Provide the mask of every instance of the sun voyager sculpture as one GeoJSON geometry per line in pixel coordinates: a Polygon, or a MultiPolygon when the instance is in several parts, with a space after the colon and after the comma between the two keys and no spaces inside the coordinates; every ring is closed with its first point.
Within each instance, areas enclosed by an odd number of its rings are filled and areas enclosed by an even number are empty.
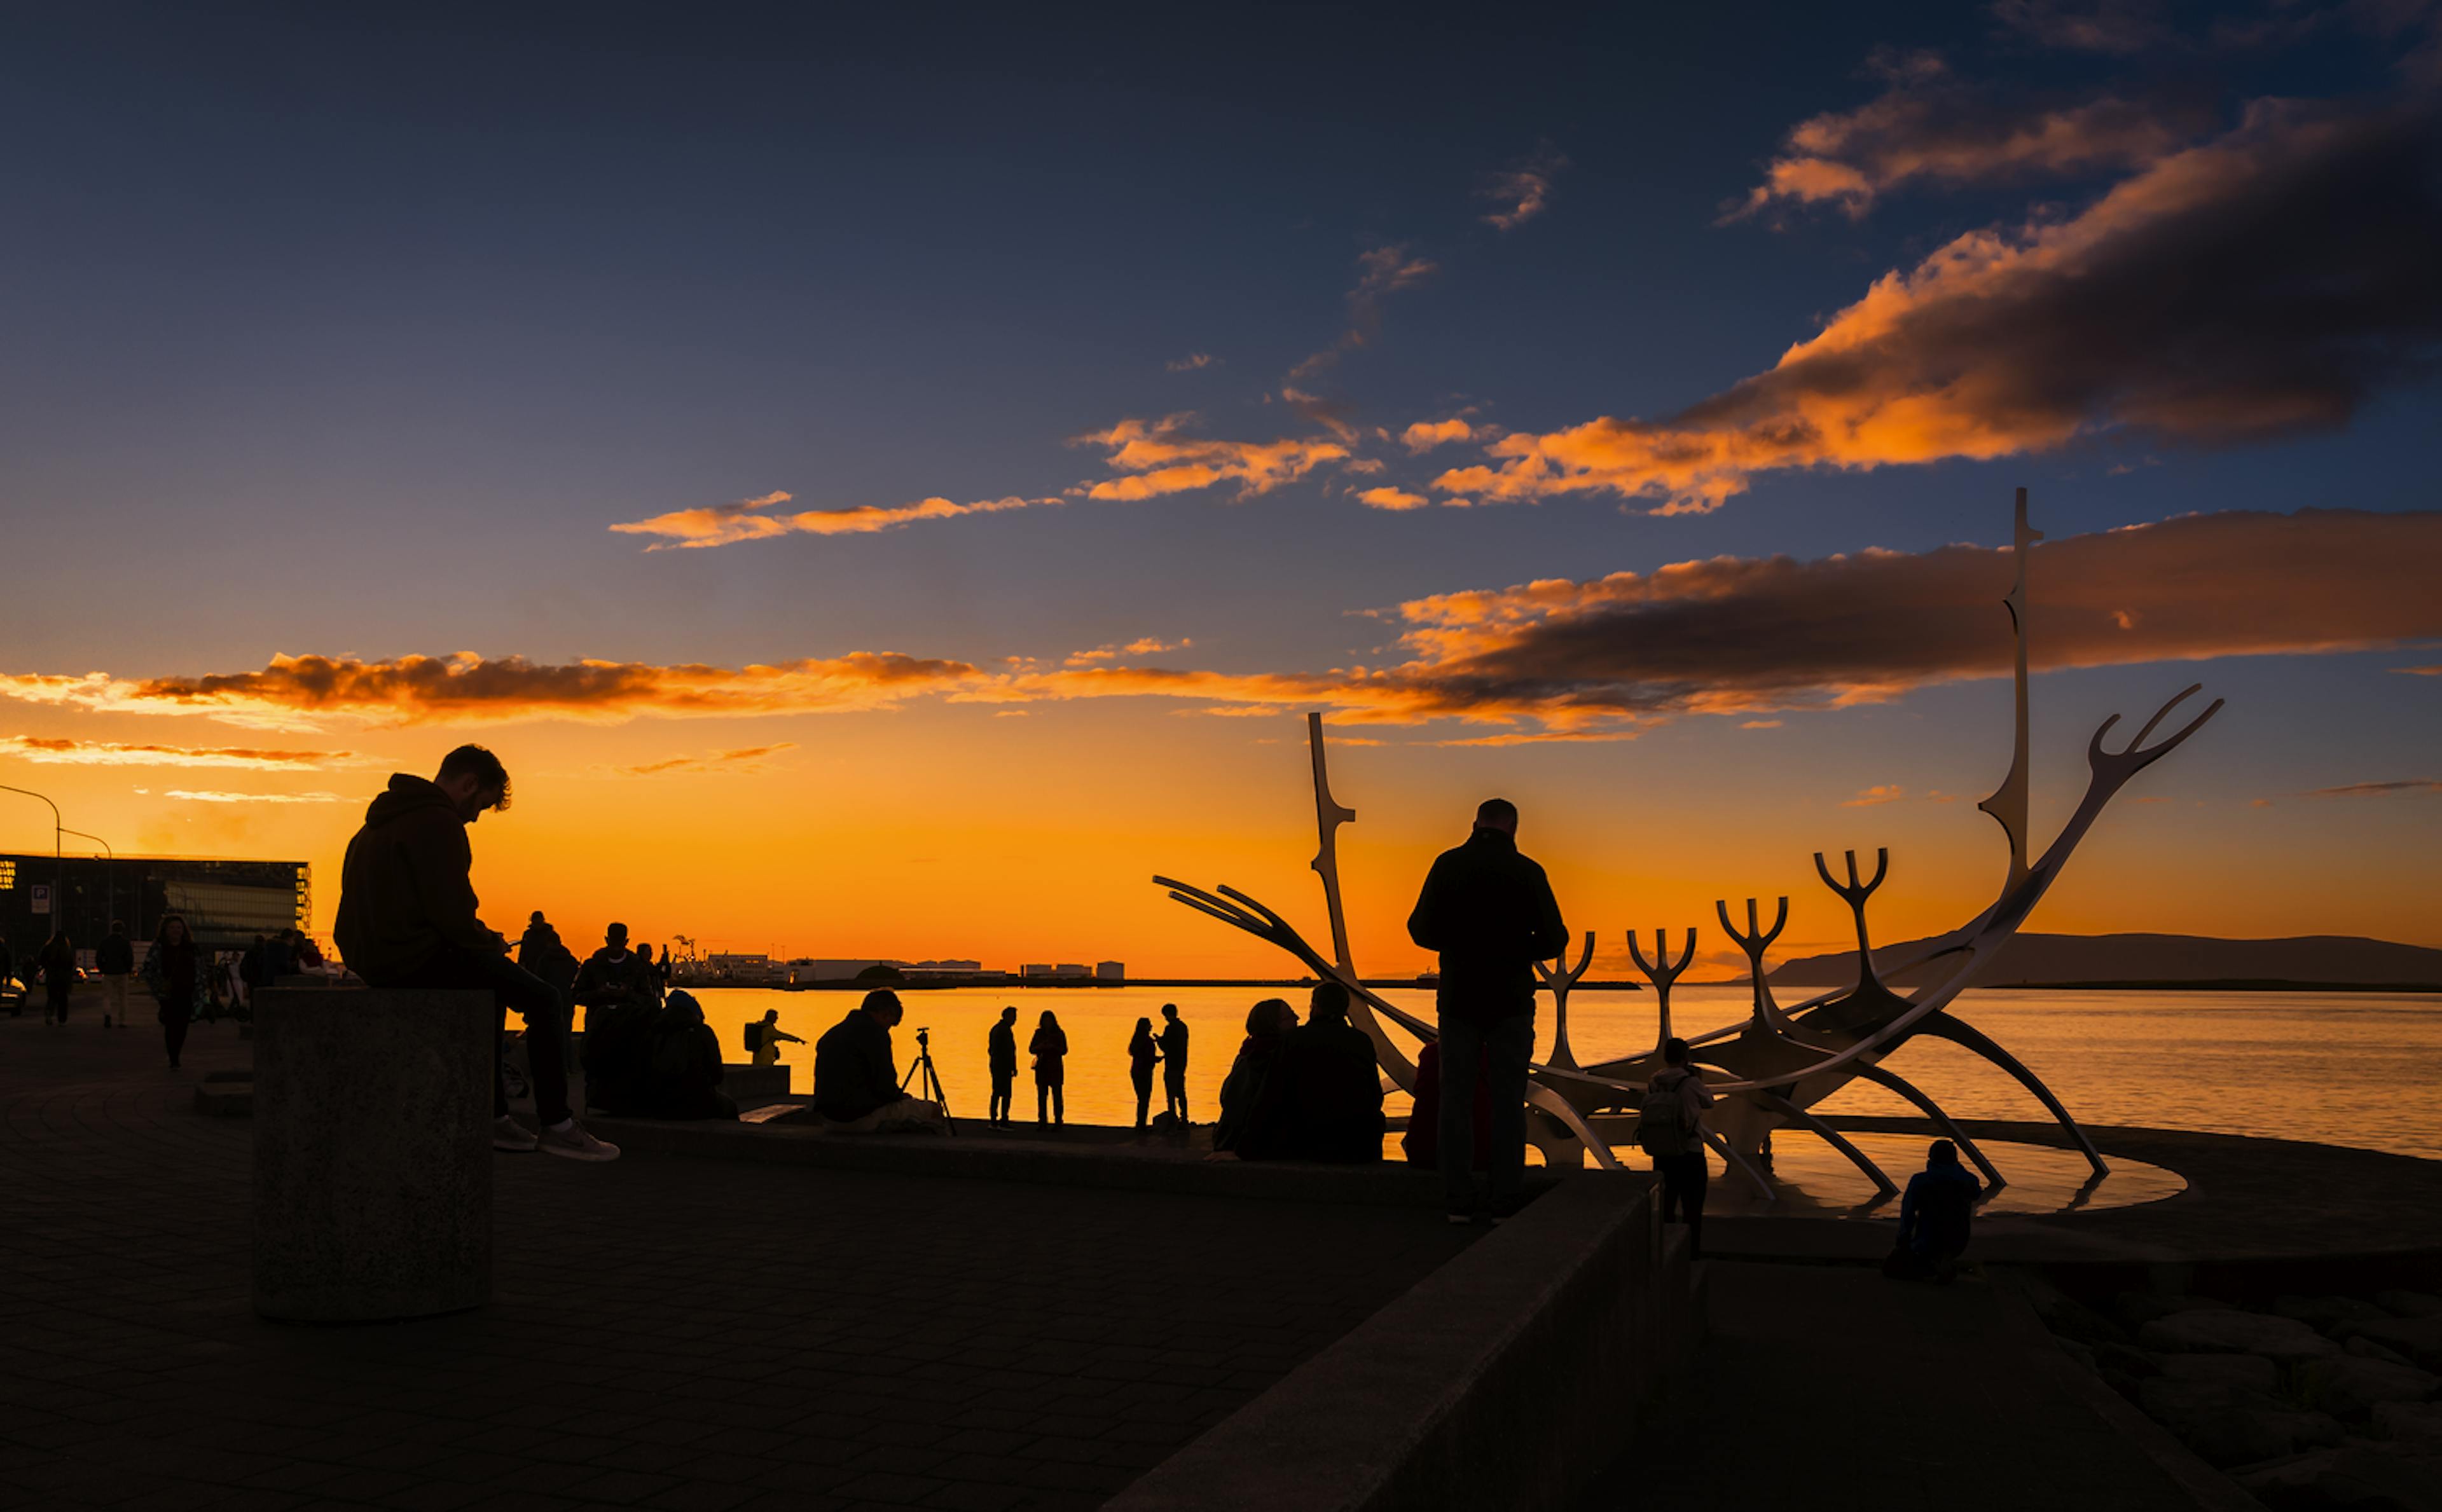
{"type": "MultiPolygon", "coordinates": [[[[1815,853],[1816,872],[1852,914],[1858,949],[1855,985],[1783,1008],[1771,992],[1763,954],[1787,924],[1788,898],[1777,899],[1771,927],[1759,926],[1757,899],[1746,899],[1741,930],[1724,899],[1715,902],[1720,926],[1745,955],[1753,991],[1746,1019],[1686,1037],[1718,1099],[1705,1140],[1768,1201],[1776,1195],[1764,1153],[1777,1130],[1800,1130],[1823,1139],[1873,1181],[1880,1201],[1897,1193],[1894,1181],[1840,1132],[1810,1110],[1855,1079],[1884,1087],[1921,1110],[1999,1188],[2007,1178],[1934,1099],[1886,1064],[1911,1040],[1923,1035],[1954,1042],[2009,1073],[2050,1112],[2100,1179],[2109,1166],[2058,1099],[2026,1066],[1952,1010],[2032,911],[2114,795],[2139,773],[2187,740],[2224,706],[2217,699],[2175,734],[2147,746],[2156,726],[2201,686],[2193,684],[2164,703],[2123,749],[2104,744],[2120,717],[2106,719],[2087,742],[2087,791],[2049,847],[2029,860],[2027,571],[2031,546],[2044,537],[2028,525],[2025,489],[2016,490],[2014,587],[2005,598],[2015,645],[2015,726],[2012,765],[1996,792],[1978,806],[2000,825],[2009,846],[2008,872],[1995,902],[1965,923],[1895,959],[1873,959],[1866,906],[1887,874],[1888,850],[1878,851],[1870,877],[1861,879],[1854,851],[1837,874],[1815,853]],[[1930,966],[1934,977],[1910,994],[1892,991],[1884,978],[1930,966]]],[[[1591,961],[1596,936],[1587,931],[1576,964],[1537,963],[1555,1002],[1555,1039],[1550,1058],[1530,1067],[1528,1134],[1549,1165],[1619,1168],[1606,1133],[1625,1133],[1672,1029],[1670,988],[1693,958],[1697,930],[1688,926],[1674,960],[1665,930],[1656,930],[1650,960],[1631,929],[1630,953],[1654,989],[1659,1027],[1651,1050],[1580,1066],[1574,1058],[1567,1034],[1567,996],[1591,961]]],[[[1436,1038],[1436,1028],[1363,985],[1350,953],[1337,857],[1337,830],[1357,818],[1329,790],[1321,715],[1307,715],[1320,848],[1311,865],[1321,880],[1332,938],[1327,958],[1273,909],[1227,884],[1209,891],[1162,876],[1152,879],[1175,900],[1289,952],[1320,978],[1339,981],[1352,994],[1350,1017],[1373,1038],[1382,1069],[1400,1090],[1414,1091],[1416,1065],[1384,1027],[1392,1024],[1422,1042],[1436,1038]]]]}

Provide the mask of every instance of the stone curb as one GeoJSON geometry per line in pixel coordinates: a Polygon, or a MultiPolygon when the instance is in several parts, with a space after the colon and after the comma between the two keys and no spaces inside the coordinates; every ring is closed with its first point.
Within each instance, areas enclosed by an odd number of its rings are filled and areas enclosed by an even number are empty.
{"type": "Polygon", "coordinates": [[[1104,1512],[1372,1512],[1450,1507],[1537,1510],[1571,1507],[1638,1424],[1640,1403],[1653,1397],[1669,1363],[1686,1357],[1702,1327],[1692,1312],[1683,1230],[1660,1246],[1649,1183],[1639,1175],[1588,1174],[1562,1183],[1108,1502],[1104,1512]]]}

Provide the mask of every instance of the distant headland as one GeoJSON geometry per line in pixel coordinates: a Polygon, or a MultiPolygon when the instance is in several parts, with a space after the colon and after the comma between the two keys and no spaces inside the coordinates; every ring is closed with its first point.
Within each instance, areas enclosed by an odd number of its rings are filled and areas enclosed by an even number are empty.
{"type": "MultiPolygon", "coordinates": [[[[2317,936],[2257,939],[2134,933],[2093,936],[2020,934],[2004,944],[1978,985],[1983,988],[2271,991],[2442,992],[2442,950],[2359,937],[2317,936]]],[[[1791,959],[1770,974],[1775,986],[1832,988],[1856,979],[1854,951],[1791,959]]],[[[1886,977],[1903,990],[1941,974],[1940,961],[1886,977]]],[[[1876,949],[1876,961],[1903,959],[1925,942],[1911,940],[1876,949]]]]}

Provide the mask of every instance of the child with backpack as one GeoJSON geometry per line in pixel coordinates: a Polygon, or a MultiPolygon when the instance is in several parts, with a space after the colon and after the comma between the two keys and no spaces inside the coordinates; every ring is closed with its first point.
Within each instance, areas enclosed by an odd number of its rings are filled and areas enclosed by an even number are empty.
{"type": "Polygon", "coordinates": [[[1663,1181],[1663,1221],[1670,1222],[1675,1212],[1688,1227],[1690,1260],[1701,1256],[1702,1222],[1709,1174],[1702,1135],[1702,1112],[1716,1102],[1700,1076],[1689,1066],[1689,1047],[1685,1040],[1672,1037],[1663,1047],[1664,1068],[1649,1081],[1639,1107],[1637,1136],[1638,1145],[1649,1155],[1663,1181]]]}

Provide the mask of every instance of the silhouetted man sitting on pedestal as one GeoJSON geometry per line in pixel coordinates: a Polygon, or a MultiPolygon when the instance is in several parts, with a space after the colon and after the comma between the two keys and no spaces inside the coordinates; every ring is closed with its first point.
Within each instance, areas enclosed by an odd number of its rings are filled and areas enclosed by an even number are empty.
{"type": "Polygon", "coordinates": [[[616,1159],[619,1151],[577,1126],[568,1108],[559,993],[508,958],[509,941],[482,923],[470,881],[471,848],[465,830],[484,811],[509,807],[509,777],[497,756],[471,743],[449,752],[433,781],[397,773],[369,808],[365,823],[347,847],[335,936],[346,964],[374,989],[487,989],[502,1009],[515,1008],[524,1019],[540,1136],[526,1131],[509,1115],[505,1086],[500,1079],[496,1029],[495,1149],[511,1151],[543,1150],[565,1157],[599,1161],[616,1159]]]}
{"type": "Polygon", "coordinates": [[[939,1103],[910,1096],[900,1085],[889,1031],[903,1017],[903,1008],[895,992],[876,989],[866,995],[861,1005],[816,1041],[813,1105],[825,1127],[835,1133],[943,1132],[946,1120],[939,1103]]]}

